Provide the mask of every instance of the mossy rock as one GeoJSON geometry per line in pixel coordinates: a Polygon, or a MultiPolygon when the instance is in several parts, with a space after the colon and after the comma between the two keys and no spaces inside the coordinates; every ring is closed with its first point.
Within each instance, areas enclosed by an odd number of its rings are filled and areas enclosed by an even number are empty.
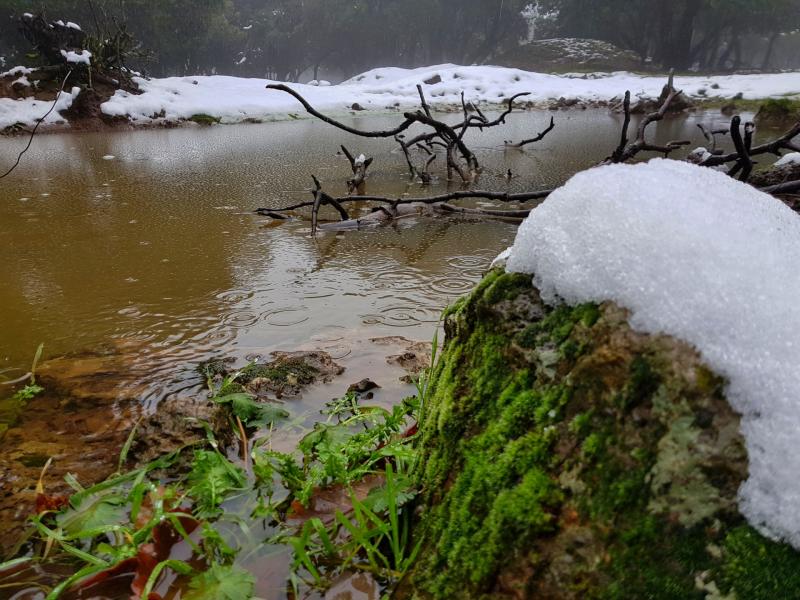
{"type": "Polygon", "coordinates": [[[766,100],[760,107],[755,117],[755,122],[760,125],[779,125],[797,122],[800,118],[800,99],[781,98],[766,100]]]}
{"type": "Polygon", "coordinates": [[[420,556],[396,593],[401,598],[693,599],[735,599],[800,598],[800,555],[791,548],[765,539],[745,522],[737,510],[737,492],[749,470],[738,417],[724,398],[724,382],[707,368],[693,348],[669,337],[640,334],[629,327],[626,312],[611,303],[552,308],[545,305],[528,277],[492,271],[471,296],[447,311],[447,340],[435,376],[422,427],[421,450],[424,456],[417,474],[421,490],[421,517],[416,533],[422,543],[420,556]]]}

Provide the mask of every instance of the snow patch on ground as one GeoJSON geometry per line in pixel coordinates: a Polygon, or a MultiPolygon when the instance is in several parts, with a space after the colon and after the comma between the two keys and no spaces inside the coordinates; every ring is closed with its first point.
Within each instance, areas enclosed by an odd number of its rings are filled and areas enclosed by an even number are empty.
{"type": "MultiPolygon", "coordinates": [[[[305,97],[317,108],[333,114],[346,114],[356,102],[365,109],[382,111],[418,107],[417,85],[422,83],[430,104],[435,107],[460,106],[460,93],[465,92],[467,100],[497,104],[517,93],[531,92],[525,99],[544,106],[563,97],[589,102],[606,101],[621,97],[627,89],[635,96],[658,97],[667,79],[663,76],[643,76],[625,72],[591,74],[553,75],[500,67],[441,65],[416,69],[386,68],[374,69],[340,84],[329,86],[321,81],[314,85],[291,84],[293,88],[305,97]]],[[[250,119],[277,118],[291,113],[306,115],[301,106],[285,93],[264,89],[272,81],[222,76],[198,76],[146,80],[136,79],[144,94],[134,95],[121,91],[103,105],[103,112],[111,116],[128,116],[135,121],[147,121],[160,118],[171,120],[185,119],[197,114],[208,114],[229,123],[250,119]]],[[[741,75],[706,77],[676,77],[675,85],[687,94],[700,97],[700,90],[709,95],[731,98],[739,94],[748,99],[800,94],[800,76],[796,73],[765,75],[741,75]]]]}
{"type": "Polygon", "coordinates": [[[9,77],[26,76],[32,73],[34,70],[23,66],[17,66],[9,70],[0,74],[0,78],[9,77]]]}
{"type": "Polygon", "coordinates": [[[800,386],[800,309],[796,300],[800,295],[800,217],[778,200],[714,170],[658,158],[645,164],[604,166],[580,173],[549,197],[521,227],[507,263],[508,271],[534,274],[534,281],[550,303],[562,299],[569,303],[612,300],[631,311],[631,326],[646,332],[665,332],[696,346],[709,366],[729,380],[726,397],[740,414],[750,460],[750,477],[740,490],[740,510],[752,525],[766,534],[800,548],[800,386]]]}
{"type": "Polygon", "coordinates": [[[800,153],[794,152],[796,153],[791,153],[784,156],[775,163],[774,166],[779,167],[787,166],[792,165],[800,165],[800,153]]]}
{"type": "MultiPolygon", "coordinates": [[[[0,130],[19,123],[31,127],[48,112],[53,105],[53,101],[43,101],[30,98],[15,100],[0,97],[0,130]]],[[[75,87],[70,91],[64,91],[60,96],[55,108],[43,123],[49,124],[64,123],[64,119],[59,113],[68,109],[72,106],[74,100],[81,92],[80,88],[75,87]]]]}

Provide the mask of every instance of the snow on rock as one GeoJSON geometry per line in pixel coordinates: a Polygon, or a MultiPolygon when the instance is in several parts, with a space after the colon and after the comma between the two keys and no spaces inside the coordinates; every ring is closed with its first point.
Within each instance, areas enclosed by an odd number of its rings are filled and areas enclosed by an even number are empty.
{"type": "Polygon", "coordinates": [[[778,200],[714,170],[658,158],[645,164],[606,166],[579,173],[538,207],[521,227],[507,263],[508,271],[534,274],[534,281],[549,303],[563,299],[569,303],[612,300],[631,311],[631,326],[646,332],[664,332],[695,345],[709,366],[729,380],[726,397],[740,414],[750,462],[750,476],[739,492],[739,508],[751,524],[765,534],[800,548],[800,383],[800,308],[796,302],[800,294],[800,217],[778,200]]]}
{"type": "Polygon", "coordinates": [[[81,64],[90,65],[92,56],[91,52],[87,50],[73,51],[67,51],[62,49],[61,54],[65,59],[67,63],[74,64],[81,64]]]}
{"type": "Polygon", "coordinates": [[[774,164],[775,167],[781,167],[793,165],[800,165],[800,153],[796,152],[785,155],[774,164]]]}
{"type": "MultiPolygon", "coordinates": [[[[18,123],[28,126],[32,126],[48,112],[53,105],[53,101],[42,101],[29,98],[14,100],[7,98],[0,98],[0,130],[18,123]]],[[[55,108],[48,116],[44,122],[46,124],[63,123],[64,119],[59,113],[70,108],[74,100],[81,92],[80,87],[75,87],[70,91],[64,91],[60,96],[55,108]]]]}
{"type": "Polygon", "coordinates": [[[78,31],[82,31],[81,27],[77,24],[73,22],[67,22],[66,25],[67,29],[68,28],[74,29],[78,31]]]}
{"type": "MultiPolygon", "coordinates": [[[[367,110],[386,110],[387,106],[406,108],[419,106],[416,85],[431,81],[423,86],[430,104],[435,107],[460,106],[460,95],[463,90],[468,100],[496,104],[517,93],[532,92],[525,100],[545,105],[564,96],[588,102],[613,100],[629,89],[634,96],[658,97],[666,81],[664,76],[643,76],[625,72],[596,74],[553,75],[500,67],[441,65],[416,69],[388,68],[375,69],[337,85],[331,85],[326,81],[318,81],[316,85],[291,84],[293,88],[306,97],[316,108],[335,114],[347,114],[355,102],[367,110]]],[[[120,91],[103,106],[103,112],[113,116],[129,116],[134,120],[149,120],[162,113],[167,120],[183,119],[202,113],[221,118],[223,122],[237,122],[250,118],[280,117],[292,113],[306,114],[298,103],[285,93],[263,89],[272,81],[221,76],[197,76],[146,80],[137,79],[143,94],[133,95],[120,91]]],[[[731,98],[740,93],[750,99],[784,95],[800,95],[800,76],[796,73],[764,75],[739,75],[712,77],[676,77],[676,86],[690,95],[712,88],[716,96],[731,98]]]]}

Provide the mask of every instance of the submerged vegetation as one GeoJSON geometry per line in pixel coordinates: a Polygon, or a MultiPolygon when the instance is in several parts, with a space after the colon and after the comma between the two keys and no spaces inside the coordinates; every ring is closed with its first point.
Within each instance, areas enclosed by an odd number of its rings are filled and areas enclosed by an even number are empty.
{"type": "Polygon", "coordinates": [[[47,495],[44,485],[46,465],[37,488],[37,514],[15,554],[23,556],[0,566],[2,587],[28,586],[25,574],[35,564],[68,566],[71,574],[46,590],[48,600],[91,592],[123,579],[135,598],[147,598],[159,588],[182,589],[183,598],[252,598],[255,589],[254,564],[290,556],[286,594],[297,598],[328,587],[340,574],[364,572],[387,589],[400,579],[416,556],[410,535],[411,515],[408,506],[415,496],[411,476],[418,454],[414,450],[421,399],[413,396],[392,410],[362,405],[356,391],[330,403],[324,412],[326,418],[302,439],[295,453],[273,451],[270,436],[254,439],[258,431],[269,433],[290,415],[275,404],[261,402],[243,386],[259,379],[308,383],[317,370],[301,362],[289,360],[281,364],[251,365],[230,373],[222,362],[209,363],[200,370],[208,378],[211,400],[225,408],[245,459],[233,458],[208,425],[206,439],[136,468],[124,469],[136,461],[129,455],[137,432],[133,430],[120,456],[118,472],[103,482],[86,488],[72,476],[66,478],[74,493],[68,497],[47,495]]]}

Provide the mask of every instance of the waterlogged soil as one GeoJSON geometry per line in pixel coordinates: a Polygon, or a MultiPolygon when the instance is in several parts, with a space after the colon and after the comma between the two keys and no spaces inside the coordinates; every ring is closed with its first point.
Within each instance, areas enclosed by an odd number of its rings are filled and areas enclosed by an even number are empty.
{"type": "MultiPolygon", "coordinates": [[[[45,135],[37,137],[21,165],[0,188],[0,381],[26,374],[37,345],[45,343],[45,359],[38,372],[46,392],[26,405],[0,401],[0,545],[9,552],[32,510],[35,486],[45,462],[54,458],[44,482],[49,493],[65,493],[64,474],[71,473],[87,485],[116,471],[119,452],[135,422],[153,422],[154,414],[198,415],[209,402],[197,365],[212,358],[229,357],[240,367],[255,359],[266,362],[275,351],[324,351],[344,372],[333,379],[308,386],[297,397],[276,399],[291,414],[290,425],[269,433],[274,449],[289,452],[320,416],[324,404],[366,378],[378,384],[372,403],[389,407],[414,392],[408,373],[425,365],[442,308],[474,287],[496,255],[512,243],[517,226],[508,222],[422,217],[375,230],[323,233],[312,239],[307,220],[276,221],[251,213],[257,207],[277,207],[308,199],[312,172],[320,178],[329,192],[344,194],[349,166],[337,152],[340,143],[374,158],[367,193],[392,195],[440,193],[453,188],[440,179],[427,189],[408,181],[403,159],[388,141],[356,139],[317,122],[302,120],[292,122],[128,132],[45,135]]],[[[509,117],[509,125],[468,139],[485,167],[479,187],[513,192],[554,187],[606,157],[618,141],[621,117],[603,110],[556,112],[556,129],[541,143],[524,151],[504,149],[504,141],[532,137],[547,126],[550,113],[529,112],[509,117]]],[[[258,596],[284,599],[290,558],[285,549],[259,548],[248,567],[258,575],[258,596]]],[[[728,118],[710,111],[667,120],[652,129],[656,141],[690,139],[693,147],[704,145],[697,123],[719,128],[728,118]]],[[[327,596],[331,598],[378,598],[380,589],[368,576],[344,577],[327,596]]],[[[0,162],[12,162],[27,140],[1,138],[0,162]]],[[[172,448],[150,428],[148,448],[136,450],[150,457],[172,448]]],[[[385,128],[397,120],[388,116],[351,119],[358,128],[385,128]]],[[[20,578],[47,583],[62,574],[21,572],[20,578]]],[[[44,597],[35,585],[16,599],[44,597]]],[[[477,201],[472,206],[501,206],[477,201]]]]}

